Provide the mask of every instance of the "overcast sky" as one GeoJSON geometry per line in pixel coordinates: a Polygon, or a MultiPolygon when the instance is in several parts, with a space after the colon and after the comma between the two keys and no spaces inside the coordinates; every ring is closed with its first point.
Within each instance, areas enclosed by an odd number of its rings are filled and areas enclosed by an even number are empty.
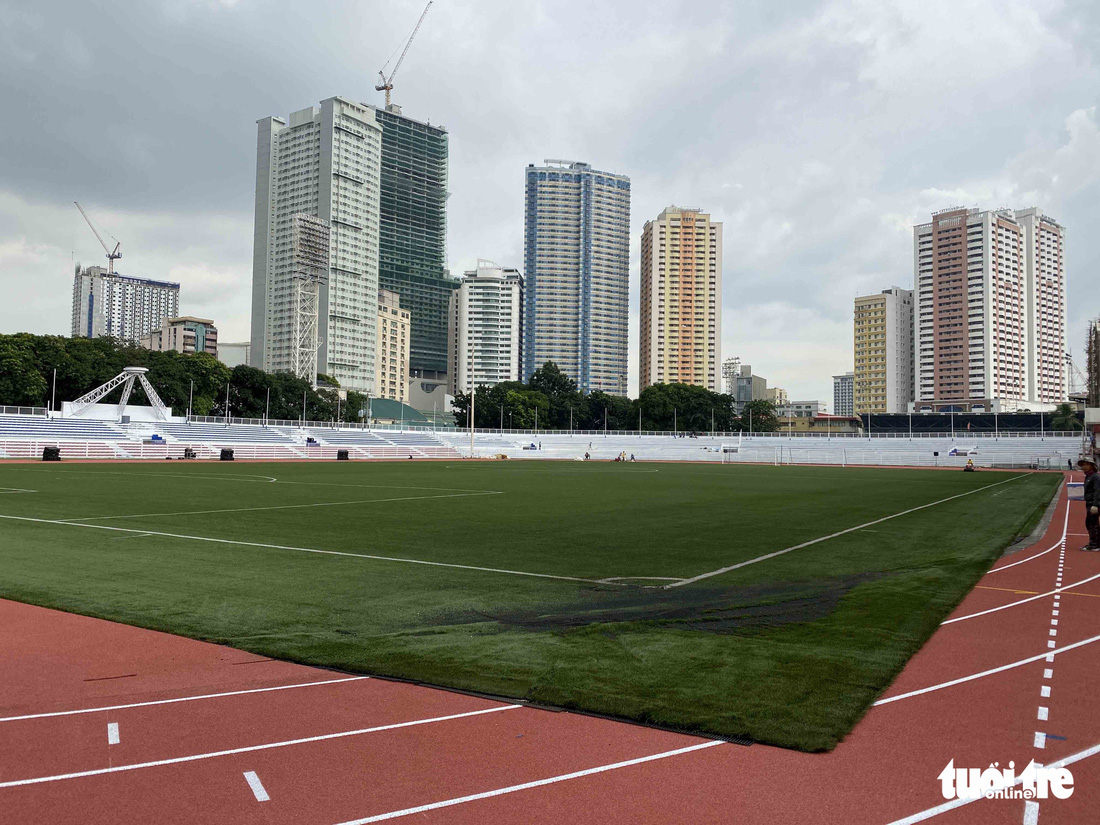
{"type": "MultiPolygon", "coordinates": [[[[1087,319],[1100,314],[1100,3],[1047,0],[841,0],[837,2],[643,2],[639,0],[436,0],[397,78],[393,98],[410,116],[445,125],[450,133],[449,267],[457,274],[481,257],[522,266],[524,166],[548,158],[571,158],[632,177],[631,395],[637,386],[638,247],[642,224],[669,204],[703,208],[725,224],[723,358],[736,355],[794,398],[832,401],[831,375],[852,369],[852,297],[892,286],[912,286],[912,225],[954,204],[986,208],[1039,206],[1068,228],[1069,345],[1080,358],[1087,319]]],[[[103,263],[103,252],[71,202],[78,199],[98,224],[122,241],[121,273],[182,282],[181,312],[214,318],[224,342],[248,338],[257,119],[306,107],[334,94],[378,104],[377,71],[411,29],[424,5],[420,0],[355,0],[351,2],[256,0],[0,0],[0,284],[0,332],[69,333],[73,262],[103,263]]]]}

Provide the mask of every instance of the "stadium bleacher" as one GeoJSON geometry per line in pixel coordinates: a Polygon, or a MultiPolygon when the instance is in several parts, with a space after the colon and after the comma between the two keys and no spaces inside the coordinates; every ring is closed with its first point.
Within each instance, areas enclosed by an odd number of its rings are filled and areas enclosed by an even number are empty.
{"type": "MultiPolygon", "coordinates": [[[[1003,433],[918,434],[910,438],[896,432],[856,437],[823,437],[781,433],[687,437],[655,434],[529,433],[486,433],[475,434],[474,453],[481,458],[499,455],[528,460],[577,460],[588,452],[592,460],[611,461],[622,452],[641,461],[701,461],[719,463],[816,464],[906,466],[961,466],[971,459],[980,467],[1027,467],[1063,469],[1078,457],[1082,443],[1079,434],[1003,433]]],[[[338,448],[348,449],[352,459],[457,458],[470,454],[470,433],[459,430],[414,430],[273,426],[235,422],[228,427],[218,422],[116,424],[108,421],[73,419],[48,419],[41,415],[0,415],[0,457],[30,457],[40,455],[44,446],[62,446],[63,457],[114,458],[176,458],[187,445],[195,448],[199,457],[214,457],[221,446],[232,446],[241,458],[272,459],[334,459],[338,448]],[[151,443],[153,434],[166,438],[166,443],[151,443]]]]}

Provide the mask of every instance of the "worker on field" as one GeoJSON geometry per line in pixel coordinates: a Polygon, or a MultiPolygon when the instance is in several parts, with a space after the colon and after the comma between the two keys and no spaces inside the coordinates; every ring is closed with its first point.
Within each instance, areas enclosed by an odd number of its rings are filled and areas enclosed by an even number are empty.
{"type": "Polygon", "coordinates": [[[964,472],[975,472],[976,470],[974,463],[972,459],[968,459],[967,463],[964,468],[964,472]]]}
{"type": "Polygon", "coordinates": [[[1096,462],[1090,458],[1084,458],[1078,461],[1078,466],[1085,474],[1083,494],[1086,510],[1085,526],[1089,536],[1089,543],[1079,549],[1090,551],[1100,551],[1100,474],[1098,474],[1096,462]]]}

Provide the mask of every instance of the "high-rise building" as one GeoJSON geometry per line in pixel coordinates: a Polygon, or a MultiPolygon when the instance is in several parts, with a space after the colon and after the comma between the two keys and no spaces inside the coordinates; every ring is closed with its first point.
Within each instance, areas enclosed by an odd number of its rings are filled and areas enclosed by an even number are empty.
{"type": "Polygon", "coordinates": [[[376,376],[379,238],[379,197],[382,130],[370,108],[335,96],[283,118],[271,116],[258,121],[256,197],[253,274],[251,364],[267,371],[293,371],[299,347],[296,338],[299,287],[293,236],[298,214],[318,218],[328,223],[330,267],[317,295],[317,371],[336,379],[343,388],[374,393],[376,376]]]}
{"type": "Polygon", "coordinates": [[[186,354],[202,352],[218,357],[219,351],[217,330],[212,320],[186,316],[166,318],[161,327],[141,337],[140,342],[141,346],[154,351],[174,351],[186,354]]]}
{"type": "Polygon", "coordinates": [[[1058,403],[1066,399],[1066,310],[1064,253],[1065,229],[1038,209],[983,211],[956,206],[933,214],[931,222],[914,227],[914,267],[917,293],[916,370],[916,409],[1016,410],[1058,403]]]}
{"type": "Polygon", "coordinates": [[[408,401],[410,343],[411,339],[411,313],[401,306],[400,296],[386,289],[379,292],[378,339],[376,397],[404,402],[408,401]]]}
{"type": "Polygon", "coordinates": [[[598,171],[583,162],[547,160],[544,167],[527,166],[525,182],[525,303],[523,373],[525,380],[547,361],[553,361],[586,392],[596,390],[625,396],[627,391],[630,181],[627,176],[598,171]]]}
{"type": "Polygon", "coordinates": [[[656,383],[685,383],[720,391],[720,366],[722,274],[722,225],[700,210],[669,206],[655,219],[644,224],[641,244],[639,380],[641,389],[656,383]]]}
{"type": "Polygon", "coordinates": [[[1100,317],[1089,322],[1086,345],[1087,372],[1086,406],[1090,408],[1100,408],[1100,317]]]}
{"type": "Polygon", "coordinates": [[[382,130],[379,260],[379,283],[382,288],[398,294],[403,308],[411,313],[412,335],[410,353],[410,369],[413,376],[426,379],[443,379],[447,369],[447,337],[449,300],[456,286],[446,270],[446,202],[448,195],[448,133],[444,128],[404,116],[399,105],[392,104],[385,108],[373,108],[382,130]]]}
{"type": "Polygon", "coordinates": [[[833,376],[834,388],[834,396],[833,403],[835,415],[843,415],[850,416],[854,414],[854,372],[849,372],[833,376]]]}
{"type": "Polygon", "coordinates": [[[451,295],[448,355],[451,393],[468,392],[471,386],[492,386],[501,382],[521,380],[521,347],[523,336],[524,283],[522,274],[515,268],[503,268],[490,261],[479,259],[476,270],[466,272],[460,281],[458,290],[451,295]]]}
{"type": "Polygon", "coordinates": [[[854,348],[853,413],[905,413],[913,396],[913,291],[893,287],[879,293],[855,298],[854,307],[854,348]]]}
{"type": "Polygon", "coordinates": [[[160,327],[166,318],[178,315],[180,284],[125,276],[118,273],[110,273],[102,267],[91,266],[83,269],[77,267],[74,276],[71,332],[72,336],[94,338],[106,336],[137,344],[143,336],[160,327]]]}

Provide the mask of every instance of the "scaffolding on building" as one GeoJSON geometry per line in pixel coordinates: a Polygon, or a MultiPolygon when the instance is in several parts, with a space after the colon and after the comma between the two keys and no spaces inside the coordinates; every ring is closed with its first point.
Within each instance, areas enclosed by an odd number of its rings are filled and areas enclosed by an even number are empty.
{"type": "Polygon", "coordinates": [[[330,252],[330,227],[327,221],[304,213],[294,214],[292,225],[292,255],[295,296],[294,331],[294,347],[292,355],[292,370],[297,377],[307,380],[311,386],[316,387],[318,371],[318,354],[321,344],[319,333],[320,288],[328,283],[330,252]]]}

